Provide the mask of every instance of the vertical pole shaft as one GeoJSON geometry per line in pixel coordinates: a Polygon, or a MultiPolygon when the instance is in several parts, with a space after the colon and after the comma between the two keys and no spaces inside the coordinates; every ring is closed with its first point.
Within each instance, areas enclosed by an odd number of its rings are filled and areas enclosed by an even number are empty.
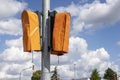
{"type": "Polygon", "coordinates": [[[76,80],[76,64],[74,64],[74,80],[76,80]]]}
{"type": "Polygon", "coordinates": [[[20,74],[19,80],[21,80],[21,71],[20,74]]]}
{"type": "Polygon", "coordinates": [[[50,52],[48,50],[48,27],[50,27],[49,24],[48,12],[50,8],[50,0],[42,0],[42,12],[43,16],[42,21],[42,39],[43,37],[42,42],[43,49],[42,52],[42,75],[41,80],[50,80],[50,52]]]}

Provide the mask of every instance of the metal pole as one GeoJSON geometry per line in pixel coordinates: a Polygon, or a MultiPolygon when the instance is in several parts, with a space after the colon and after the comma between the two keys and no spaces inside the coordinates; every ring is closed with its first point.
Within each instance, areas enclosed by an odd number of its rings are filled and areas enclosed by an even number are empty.
{"type": "Polygon", "coordinates": [[[21,70],[19,80],[21,80],[22,74],[22,72],[26,70],[31,68],[33,67],[29,67],[29,68],[22,69],[22,71],[21,70]]]}
{"type": "Polygon", "coordinates": [[[76,80],[76,64],[74,64],[74,80],[76,80]]]}
{"type": "Polygon", "coordinates": [[[21,80],[21,71],[20,74],[19,80],[21,80]]]}
{"type": "Polygon", "coordinates": [[[50,0],[42,0],[42,12],[43,16],[42,21],[42,75],[41,80],[50,80],[50,53],[48,49],[48,28],[49,26],[50,28],[49,23],[50,22],[48,16],[48,12],[50,8],[50,0]]]}

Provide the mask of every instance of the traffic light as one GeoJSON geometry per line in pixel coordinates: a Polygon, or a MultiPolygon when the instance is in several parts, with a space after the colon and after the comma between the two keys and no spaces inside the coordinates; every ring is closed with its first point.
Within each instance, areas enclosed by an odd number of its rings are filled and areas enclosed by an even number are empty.
{"type": "Polygon", "coordinates": [[[52,30],[52,50],[51,54],[58,55],[62,55],[67,53],[68,51],[69,39],[70,25],[70,13],[64,12],[62,13],[53,13],[55,14],[54,18],[52,22],[52,27],[53,25],[52,30]],[[54,24],[53,22],[54,20],[54,24]]]}
{"type": "Polygon", "coordinates": [[[40,26],[39,28],[40,24],[39,18],[37,14],[38,13],[33,12],[29,10],[24,10],[22,13],[22,22],[23,36],[23,44],[24,52],[31,52],[33,50],[37,51],[41,50],[40,43],[40,26]]]}

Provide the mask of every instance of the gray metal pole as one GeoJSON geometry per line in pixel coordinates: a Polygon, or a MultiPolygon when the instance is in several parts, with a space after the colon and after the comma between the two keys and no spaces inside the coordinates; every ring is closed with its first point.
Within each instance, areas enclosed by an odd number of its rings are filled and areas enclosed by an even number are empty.
{"type": "Polygon", "coordinates": [[[33,67],[34,66],[28,68],[22,69],[22,71],[20,73],[19,80],[21,80],[22,74],[22,72],[33,67]]]}
{"type": "Polygon", "coordinates": [[[74,64],[74,80],[76,80],[76,64],[74,64]]]}
{"type": "Polygon", "coordinates": [[[48,27],[50,27],[49,24],[48,12],[50,8],[50,0],[42,0],[42,12],[43,16],[42,21],[42,75],[41,80],[50,80],[50,52],[48,50],[48,27]]]}
{"type": "Polygon", "coordinates": [[[21,80],[21,71],[20,74],[19,80],[21,80]]]}

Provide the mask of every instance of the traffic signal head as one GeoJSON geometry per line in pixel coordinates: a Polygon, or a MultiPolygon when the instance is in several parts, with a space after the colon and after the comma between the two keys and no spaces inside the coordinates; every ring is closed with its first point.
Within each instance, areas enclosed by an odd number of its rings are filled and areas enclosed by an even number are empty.
{"type": "Polygon", "coordinates": [[[23,36],[23,44],[24,52],[31,52],[33,50],[38,50],[36,51],[41,50],[40,43],[40,33],[39,24],[40,26],[38,15],[34,12],[27,10],[29,11],[24,10],[22,13],[22,22],[23,36]]]}
{"type": "Polygon", "coordinates": [[[65,54],[68,52],[69,39],[70,25],[70,13],[65,12],[63,13],[56,13],[54,19],[53,29],[52,36],[52,54],[56,55],[60,55],[65,54]]]}

